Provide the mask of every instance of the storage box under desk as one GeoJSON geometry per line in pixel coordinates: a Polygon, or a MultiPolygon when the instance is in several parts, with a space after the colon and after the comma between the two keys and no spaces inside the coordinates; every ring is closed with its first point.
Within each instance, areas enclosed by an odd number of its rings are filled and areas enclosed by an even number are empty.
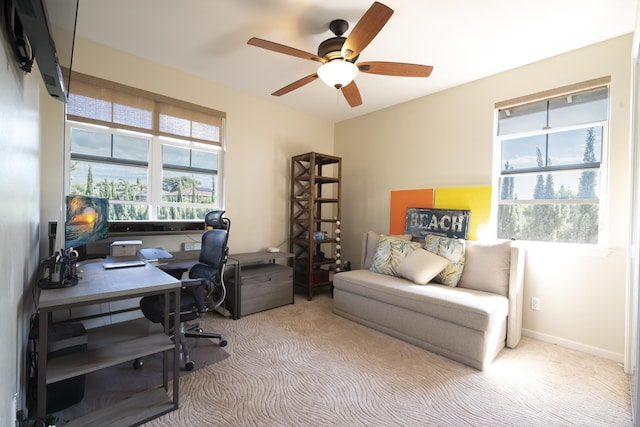
{"type": "Polygon", "coordinates": [[[293,268],[284,265],[272,263],[267,264],[243,265],[240,269],[239,279],[240,289],[236,292],[235,274],[228,274],[225,280],[227,284],[227,297],[224,303],[234,319],[254,313],[284,305],[293,303],[293,268]],[[239,300],[236,304],[236,295],[239,295],[239,300]]]}

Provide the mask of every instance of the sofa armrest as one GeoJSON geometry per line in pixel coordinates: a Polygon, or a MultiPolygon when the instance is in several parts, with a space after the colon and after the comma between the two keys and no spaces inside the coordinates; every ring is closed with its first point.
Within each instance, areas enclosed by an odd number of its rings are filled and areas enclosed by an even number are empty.
{"type": "Polygon", "coordinates": [[[510,270],[508,295],[509,303],[509,308],[507,320],[507,333],[506,346],[510,348],[515,348],[521,339],[522,331],[523,290],[524,277],[525,249],[521,247],[511,246],[510,270]]]}

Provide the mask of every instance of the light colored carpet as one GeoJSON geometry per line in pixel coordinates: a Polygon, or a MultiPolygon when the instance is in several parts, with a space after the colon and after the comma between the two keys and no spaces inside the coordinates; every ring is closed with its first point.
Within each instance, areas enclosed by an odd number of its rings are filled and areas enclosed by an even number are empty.
{"type": "Polygon", "coordinates": [[[618,363],[524,337],[516,350],[504,349],[488,370],[480,372],[337,316],[331,312],[332,300],[328,295],[318,295],[310,302],[297,295],[295,304],[233,320],[210,314],[203,323],[206,329],[222,331],[229,340],[229,358],[180,379],[180,406],[178,410],[148,422],[145,426],[493,426],[632,426],[629,380],[618,363]]]}

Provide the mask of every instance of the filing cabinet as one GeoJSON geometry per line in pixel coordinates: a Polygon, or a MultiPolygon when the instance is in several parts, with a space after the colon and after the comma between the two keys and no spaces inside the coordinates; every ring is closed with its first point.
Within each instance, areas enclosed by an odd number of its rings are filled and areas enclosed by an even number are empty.
{"type": "Polygon", "coordinates": [[[231,313],[232,318],[237,319],[243,316],[285,305],[294,303],[294,254],[286,253],[257,252],[245,254],[230,255],[234,268],[227,269],[225,276],[225,282],[227,289],[227,295],[223,306],[231,313]],[[276,262],[283,260],[286,264],[276,262]]]}

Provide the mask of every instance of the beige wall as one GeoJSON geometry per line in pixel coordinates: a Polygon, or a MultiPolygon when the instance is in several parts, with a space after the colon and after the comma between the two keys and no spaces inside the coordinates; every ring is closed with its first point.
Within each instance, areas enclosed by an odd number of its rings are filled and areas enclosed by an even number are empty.
{"type": "MultiPolygon", "coordinates": [[[[274,245],[288,251],[289,182],[290,156],[312,151],[331,154],[333,150],[333,124],[203,80],[192,76],[79,38],[76,42],[73,63],[73,70],[227,112],[227,148],[225,180],[225,208],[231,221],[230,248],[234,253],[257,251],[274,245]]],[[[57,218],[62,197],[62,180],[61,159],[63,147],[62,104],[48,100],[43,120],[50,132],[46,137],[47,162],[43,165],[43,222],[57,218]]]]}
{"type": "Polygon", "coordinates": [[[627,249],[629,229],[629,129],[631,81],[631,49],[632,35],[628,35],[441,92],[384,110],[337,124],[335,134],[335,154],[343,157],[343,259],[359,261],[360,235],[370,229],[388,233],[390,190],[486,185],[492,184],[493,117],[495,102],[604,76],[611,75],[610,179],[607,198],[609,239],[605,249],[586,251],[577,250],[567,245],[529,244],[525,277],[525,306],[523,325],[528,335],[620,360],[624,352],[627,249]],[[529,301],[532,296],[542,298],[541,311],[531,311],[529,301]]]}
{"type": "Polygon", "coordinates": [[[28,319],[34,308],[30,287],[34,284],[38,257],[38,241],[40,177],[40,145],[38,115],[38,90],[40,83],[40,76],[36,66],[31,74],[25,75],[18,69],[4,36],[3,30],[0,45],[0,122],[0,197],[2,204],[0,211],[0,271],[2,275],[2,296],[0,300],[0,367],[0,412],[3,425],[12,425],[17,408],[25,408],[26,386],[26,353],[28,326],[28,319]]]}

